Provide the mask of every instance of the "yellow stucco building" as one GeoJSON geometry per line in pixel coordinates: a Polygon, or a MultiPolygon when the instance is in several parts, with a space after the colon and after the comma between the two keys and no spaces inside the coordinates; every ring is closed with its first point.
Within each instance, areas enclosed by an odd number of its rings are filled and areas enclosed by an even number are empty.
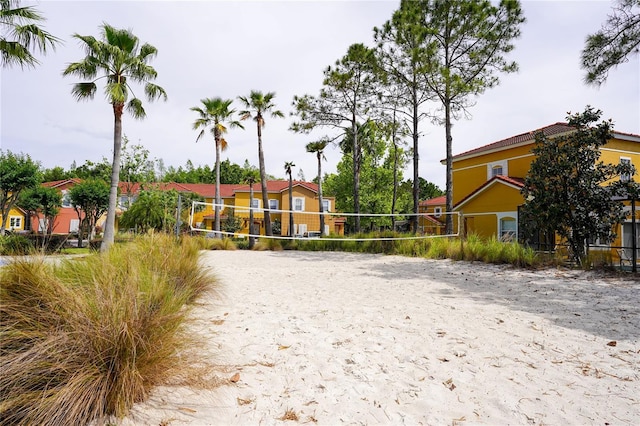
{"type": "MultiPolygon", "coordinates": [[[[267,190],[271,222],[280,225],[280,235],[306,236],[310,233],[316,233],[320,232],[318,185],[312,182],[292,181],[292,197],[293,209],[289,203],[289,181],[267,181],[267,190]],[[293,210],[294,226],[293,232],[290,231],[288,210],[293,210]]],[[[265,235],[264,210],[260,183],[255,183],[253,187],[253,199],[251,203],[251,187],[247,185],[221,185],[220,193],[224,205],[220,220],[224,220],[231,214],[241,219],[241,229],[236,233],[241,234],[248,234],[250,222],[250,202],[255,209],[253,213],[254,233],[265,235]]],[[[207,202],[204,209],[194,214],[193,223],[195,227],[203,229],[214,229],[214,219],[215,185],[205,184],[198,184],[197,189],[194,185],[186,184],[180,185],[204,197],[207,202]]],[[[324,234],[344,235],[345,218],[328,213],[335,213],[335,197],[323,197],[324,222],[325,226],[324,234]]]]}
{"type": "MultiPolygon", "coordinates": [[[[464,233],[475,233],[485,237],[495,236],[504,239],[517,239],[519,229],[518,208],[525,203],[521,192],[525,179],[535,155],[531,151],[535,144],[535,135],[541,131],[548,137],[556,137],[568,134],[576,130],[565,123],[555,123],[544,128],[514,136],[453,156],[453,199],[454,211],[463,214],[464,233]]],[[[605,163],[616,164],[624,161],[636,166],[636,174],[626,177],[637,182],[639,177],[640,161],[640,135],[631,134],[614,131],[610,140],[602,147],[600,160],[605,163]]],[[[609,245],[613,248],[632,245],[632,219],[629,213],[625,221],[617,232],[617,239],[609,245]]],[[[636,211],[636,223],[640,223],[640,215],[636,211]]],[[[640,236],[640,225],[636,224],[637,236],[640,236]]],[[[628,200],[625,209],[630,212],[628,200]]]]}

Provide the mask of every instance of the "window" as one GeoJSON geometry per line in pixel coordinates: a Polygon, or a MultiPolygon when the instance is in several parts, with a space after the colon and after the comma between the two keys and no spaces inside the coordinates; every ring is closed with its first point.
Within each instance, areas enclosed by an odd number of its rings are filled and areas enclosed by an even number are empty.
{"type": "Polygon", "coordinates": [[[329,212],[330,210],[330,200],[324,200],[323,198],[323,211],[325,212],[329,212]]]}
{"type": "MultiPolygon", "coordinates": [[[[629,182],[631,179],[631,174],[629,173],[625,173],[621,174],[620,179],[623,182],[629,182]]],[[[620,160],[620,165],[631,165],[631,159],[629,158],[621,157],[620,160]]]]}
{"type": "Polygon", "coordinates": [[[296,211],[304,211],[304,204],[305,199],[301,197],[294,197],[293,200],[293,210],[296,211]]]}
{"type": "Polygon", "coordinates": [[[278,210],[279,206],[277,205],[279,204],[277,199],[269,199],[269,209],[276,210],[278,210]]]}
{"type": "Polygon", "coordinates": [[[440,207],[435,207],[434,210],[434,216],[437,218],[441,216],[442,212],[442,208],[440,207]]]}
{"type": "Polygon", "coordinates": [[[66,191],[62,191],[62,207],[70,207],[72,206],[71,202],[71,198],[69,192],[70,191],[64,190],[66,191]]]}
{"type": "Polygon", "coordinates": [[[515,241],[517,234],[517,224],[515,219],[511,217],[505,217],[500,219],[500,239],[503,241],[515,241]]]}
{"type": "Polygon", "coordinates": [[[10,229],[17,229],[22,228],[22,217],[16,216],[12,217],[10,217],[10,229]]]}
{"type": "Polygon", "coordinates": [[[79,219],[71,219],[70,222],[69,229],[69,233],[74,233],[78,232],[79,228],[79,219]]]}
{"type": "Polygon", "coordinates": [[[260,208],[260,200],[255,198],[251,200],[251,207],[254,208],[260,208]]]}
{"type": "Polygon", "coordinates": [[[487,164],[487,181],[498,175],[504,175],[504,176],[508,175],[508,160],[503,160],[501,161],[493,162],[487,164]]]}

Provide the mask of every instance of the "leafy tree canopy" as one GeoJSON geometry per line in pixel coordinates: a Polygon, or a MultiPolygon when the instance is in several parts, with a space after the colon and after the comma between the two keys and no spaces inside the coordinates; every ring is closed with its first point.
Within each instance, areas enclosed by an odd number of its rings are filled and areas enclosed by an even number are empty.
{"type": "Polygon", "coordinates": [[[613,12],[607,19],[599,31],[587,37],[584,48],[581,54],[581,64],[586,73],[585,80],[587,84],[600,85],[606,80],[610,69],[628,60],[633,53],[637,54],[640,43],[640,0],[618,0],[613,12]]]}
{"type": "Polygon", "coordinates": [[[599,238],[602,242],[610,242],[615,236],[613,228],[623,220],[623,206],[619,201],[615,201],[612,197],[622,193],[626,184],[615,178],[631,171],[630,166],[623,164],[605,164],[599,160],[601,153],[600,149],[611,137],[612,124],[610,120],[597,123],[603,113],[588,106],[583,113],[574,114],[567,117],[569,125],[575,127],[575,131],[567,135],[548,137],[541,132],[536,135],[535,146],[532,150],[535,157],[525,181],[525,186],[522,191],[525,201],[522,211],[522,226],[525,234],[531,234],[539,230],[555,232],[563,238],[569,245],[576,261],[581,264],[586,255],[586,240],[599,238]]]}
{"type": "Polygon", "coordinates": [[[37,24],[45,20],[38,10],[31,6],[20,6],[20,0],[0,0],[0,66],[3,68],[14,65],[22,67],[33,67],[39,63],[33,53],[34,48],[42,53],[46,53],[48,49],[54,49],[61,40],[46,31],[37,24]]]}
{"type": "Polygon", "coordinates": [[[109,202],[109,197],[110,189],[107,183],[102,180],[86,180],[74,186],[69,191],[71,202],[75,209],[82,224],[89,232],[89,239],[95,238],[95,230],[97,221],[107,210],[109,202]]]}
{"type": "Polygon", "coordinates": [[[54,223],[54,218],[58,215],[62,202],[62,195],[60,191],[54,188],[46,187],[38,185],[27,189],[20,194],[17,204],[19,206],[31,214],[43,214],[46,224],[46,233],[51,234],[54,223]]]}
{"type": "Polygon", "coordinates": [[[0,229],[0,234],[4,233],[9,213],[19,198],[21,192],[28,189],[37,187],[41,181],[41,175],[38,163],[34,162],[28,155],[20,154],[15,154],[10,151],[0,151],[0,204],[2,219],[0,229]]]}

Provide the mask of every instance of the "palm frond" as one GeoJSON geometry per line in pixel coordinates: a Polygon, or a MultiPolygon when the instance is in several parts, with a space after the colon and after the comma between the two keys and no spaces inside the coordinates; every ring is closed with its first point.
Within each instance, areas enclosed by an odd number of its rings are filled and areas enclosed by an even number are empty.
{"type": "Polygon", "coordinates": [[[140,48],[140,50],[139,57],[146,62],[147,58],[151,59],[157,55],[157,48],[147,43],[144,43],[140,48]]]}
{"type": "Polygon", "coordinates": [[[19,65],[23,68],[26,66],[30,67],[39,63],[32,53],[32,48],[42,53],[46,53],[48,49],[53,49],[62,41],[35,24],[45,20],[41,14],[34,8],[30,6],[20,8],[18,0],[3,0],[0,4],[0,25],[4,28],[0,36],[0,55],[2,67],[15,64],[19,65]]]}
{"type": "Polygon", "coordinates": [[[97,74],[97,70],[96,61],[92,60],[91,58],[87,57],[82,61],[74,63],[69,64],[63,72],[63,76],[72,75],[77,75],[82,78],[89,79],[93,79],[97,74]]]}
{"type": "MultiPolygon", "coordinates": [[[[196,139],[196,143],[203,137],[205,133],[205,129],[202,129],[198,135],[196,139]]],[[[193,127],[195,131],[199,126],[194,123],[193,127]]]]}
{"type": "Polygon", "coordinates": [[[228,145],[226,139],[222,138],[219,139],[220,147],[221,151],[225,151],[227,149],[228,145]]]}
{"type": "Polygon", "coordinates": [[[72,90],[72,94],[76,100],[86,100],[93,99],[97,90],[96,84],[92,82],[80,82],[82,83],[77,83],[73,86],[72,90]]]}
{"type": "Polygon", "coordinates": [[[23,68],[27,66],[31,67],[38,64],[39,62],[24,46],[17,42],[13,41],[8,41],[4,38],[0,38],[0,53],[2,61],[2,67],[15,64],[19,65],[23,68]]]}
{"type": "Polygon", "coordinates": [[[18,26],[14,27],[12,32],[18,42],[24,45],[29,50],[32,46],[42,53],[46,53],[48,47],[55,49],[56,43],[62,41],[58,38],[53,36],[41,28],[34,24],[27,24],[29,25],[18,26]]]}
{"type": "Polygon", "coordinates": [[[142,105],[142,101],[141,100],[137,98],[133,98],[128,102],[127,106],[127,110],[131,113],[134,118],[138,119],[142,119],[146,117],[146,113],[142,105]]]}
{"type": "Polygon", "coordinates": [[[121,83],[112,80],[112,76],[111,75],[108,82],[105,86],[105,95],[110,103],[125,103],[128,98],[128,90],[126,85],[126,81],[121,83]]]}
{"type": "Polygon", "coordinates": [[[145,94],[150,102],[160,98],[166,101],[168,97],[165,90],[161,87],[155,84],[151,83],[147,83],[145,86],[145,94]]]}
{"type": "Polygon", "coordinates": [[[111,46],[116,46],[121,51],[130,54],[136,51],[140,40],[129,29],[117,29],[105,23],[102,25],[103,31],[103,35],[106,42],[111,46]]]}

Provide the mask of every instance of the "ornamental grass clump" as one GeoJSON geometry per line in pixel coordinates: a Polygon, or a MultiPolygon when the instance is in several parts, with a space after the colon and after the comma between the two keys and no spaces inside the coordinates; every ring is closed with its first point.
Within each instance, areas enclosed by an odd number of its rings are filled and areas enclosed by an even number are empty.
{"type": "Polygon", "coordinates": [[[215,290],[213,279],[199,267],[197,246],[186,239],[178,243],[168,236],[149,236],[128,244],[112,246],[108,252],[55,264],[42,258],[12,262],[0,270],[0,402],[0,424],[25,425],[39,424],[58,425],[101,423],[112,417],[123,417],[134,403],[145,399],[153,387],[164,383],[187,369],[185,351],[194,343],[184,327],[191,303],[206,292],[215,290]]]}

